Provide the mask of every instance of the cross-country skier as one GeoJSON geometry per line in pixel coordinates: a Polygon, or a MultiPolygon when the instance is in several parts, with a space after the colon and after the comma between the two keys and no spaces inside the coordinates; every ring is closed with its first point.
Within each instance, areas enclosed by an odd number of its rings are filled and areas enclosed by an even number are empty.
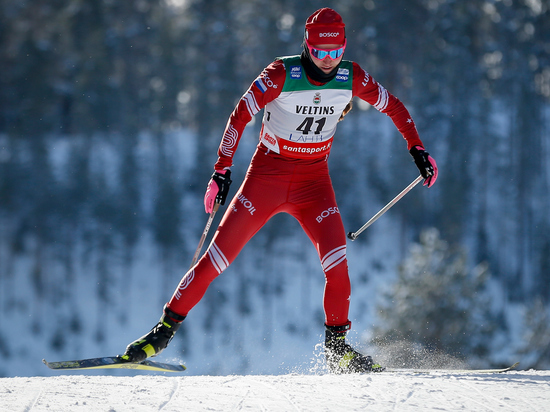
{"type": "Polygon", "coordinates": [[[202,298],[211,282],[229,266],[252,236],[275,214],[285,212],[296,218],[316,248],[326,279],[323,302],[326,329],[325,350],[328,368],[335,373],[365,372],[382,369],[371,358],[360,353],[347,343],[345,337],[351,325],[348,315],[351,288],[346,257],[346,234],[337,206],[327,164],[338,122],[348,111],[353,97],[358,97],[390,117],[406,141],[408,149],[425,180],[424,185],[431,187],[437,179],[437,164],[425,150],[409,112],[402,103],[377,82],[355,62],[342,60],[346,46],[345,25],[340,15],[330,8],[322,8],[311,15],[306,22],[303,49],[300,55],[278,58],[265,68],[242,97],[229,118],[218,151],[218,158],[204,198],[206,212],[211,213],[216,203],[224,205],[229,189],[232,160],[245,127],[260,110],[264,109],[260,138],[244,181],[228,207],[208,249],[198,262],[185,274],[164,310],[159,322],[150,332],[128,346],[123,356],[125,360],[136,362],[158,354],[166,347],[190,311],[202,298]]]}

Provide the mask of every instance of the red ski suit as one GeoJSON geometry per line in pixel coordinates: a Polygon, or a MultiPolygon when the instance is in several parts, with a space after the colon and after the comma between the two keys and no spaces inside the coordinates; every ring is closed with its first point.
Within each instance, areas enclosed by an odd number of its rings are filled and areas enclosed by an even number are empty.
{"type": "MultiPolygon", "coordinates": [[[[186,273],[168,304],[169,309],[184,316],[200,301],[210,283],[230,265],[247,242],[275,213],[286,212],[296,218],[316,248],[326,280],[323,304],[327,326],[349,325],[348,313],[351,288],[346,257],[346,236],[329,175],[327,160],[334,135],[317,136],[321,141],[311,140],[314,134],[308,134],[308,129],[329,125],[331,121],[314,116],[320,108],[312,106],[310,101],[285,106],[284,99],[301,99],[287,88],[295,78],[314,95],[314,103],[321,103],[328,107],[336,107],[337,114],[326,108],[326,113],[339,116],[343,109],[343,105],[329,106],[315,90],[323,91],[323,84],[317,83],[305,76],[299,77],[293,72],[299,68],[295,58],[291,62],[277,59],[260,74],[240,100],[228,121],[218,152],[219,157],[214,169],[220,170],[231,166],[233,156],[246,125],[258,111],[265,108],[260,141],[242,184],[226,211],[209,247],[198,263],[186,273]],[[293,141],[293,136],[278,136],[271,132],[272,115],[283,117],[280,128],[288,127],[304,133],[298,141],[293,141]],[[288,125],[298,114],[312,121],[288,125]]],[[[339,81],[350,82],[346,96],[356,96],[388,115],[406,140],[409,149],[414,146],[423,146],[409,112],[399,100],[389,93],[356,63],[346,62],[349,70],[341,69],[339,81]]]]}

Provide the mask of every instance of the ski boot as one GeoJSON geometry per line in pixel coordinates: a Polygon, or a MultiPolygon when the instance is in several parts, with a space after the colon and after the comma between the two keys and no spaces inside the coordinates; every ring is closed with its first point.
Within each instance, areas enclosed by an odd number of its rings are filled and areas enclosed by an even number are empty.
{"type": "Polygon", "coordinates": [[[185,317],[177,314],[173,312],[165,306],[164,312],[159,321],[151,330],[150,332],[128,345],[125,352],[121,357],[124,360],[130,362],[140,362],[145,360],[146,358],[155,356],[162,352],[169,344],[185,317]]]}
{"type": "Polygon", "coordinates": [[[361,354],[345,341],[346,334],[350,327],[350,322],[346,325],[342,326],[326,326],[325,349],[325,354],[328,368],[330,372],[337,374],[375,372],[382,372],[385,368],[378,364],[374,363],[372,357],[361,354]]]}

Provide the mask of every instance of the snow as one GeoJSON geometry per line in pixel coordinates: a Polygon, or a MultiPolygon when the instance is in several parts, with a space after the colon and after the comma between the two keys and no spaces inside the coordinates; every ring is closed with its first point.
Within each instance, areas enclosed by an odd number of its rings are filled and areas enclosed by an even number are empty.
{"type": "Polygon", "coordinates": [[[348,375],[315,374],[198,376],[151,375],[136,372],[134,376],[86,376],[70,373],[52,377],[20,377],[0,379],[0,411],[12,412],[21,411],[29,412],[50,411],[62,412],[95,411],[117,412],[126,411],[289,411],[363,411],[367,410],[388,411],[457,411],[547,411],[550,405],[550,371],[511,371],[500,374],[467,374],[445,371],[422,374],[409,372],[348,375]]]}

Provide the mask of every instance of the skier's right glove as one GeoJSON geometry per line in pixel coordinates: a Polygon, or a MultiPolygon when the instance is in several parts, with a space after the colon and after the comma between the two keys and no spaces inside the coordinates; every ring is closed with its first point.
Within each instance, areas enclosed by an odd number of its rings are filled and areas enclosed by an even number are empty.
{"type": "Polygon", "coordinates": [[[209,214],[213,211],[215,202],[224,205],[228,194],[230,185],[232,181],[230,180],[231,172],[229,169],[225,170],[216,170],[212,176],[208,184],[204,199],[205,211],[209,214]]]}
{"type": "Polygon", "coordinates": [[[420,146],[414,146],[409,151],[412,157],[422,176],[425,180],[423,185],[430,187],[434,184],[437,178],[438,174],[438,170],[437,165],[434,159],[420,146]]]}

